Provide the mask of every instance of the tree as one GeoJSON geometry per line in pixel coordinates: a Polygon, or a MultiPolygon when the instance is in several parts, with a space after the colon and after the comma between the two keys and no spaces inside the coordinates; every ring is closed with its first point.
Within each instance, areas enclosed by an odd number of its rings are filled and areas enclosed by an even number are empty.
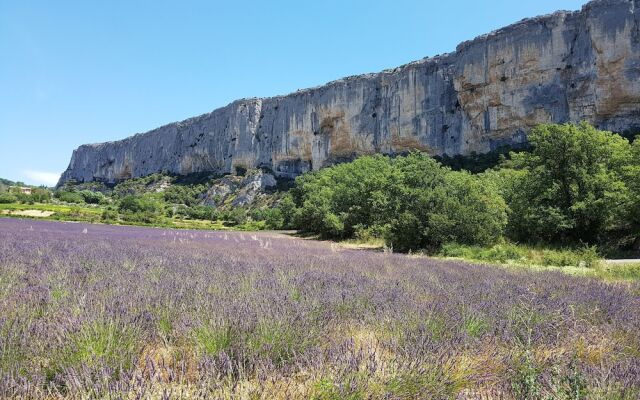
{"type": "Polygon", "coordinates": [[[511,210],[509,228],[510,235],[517,240],[556,243],[595,243],[605,241],[610,234],[619,230],[629,204],[629,188],[625,183],[623,170],[633,158],[628,140],[612,133],[598,130],[586,123],[558,125],[542,125],[534,129],[528,137],[534,149],[529,153],[513,154],[511,165],[523,173],[515,183],[509,196],[511,210]]]}
{"type": "Polygon", "coordinates": [[[218,211],[214,208],[209,206],[201,205],[197,205],[192,207],[188,207],[186,210],[188,216],[192,219],[207,220],[214,221],[218,219],[219,215],[218,211]]]}
{"type": "Polygon", "coordinates": [[[640,251],[640,140],[636,139],[632,145],[632,155],[630,164],[625,169],[625,180],[629,190],[629,195],[628,212],[625,219],[628,225],[628,232],[629,234],[627,242],[632,246],[633,250],[640,251]]]}
{"type": "Polygon", "coordinates": [[[234,225],[241,225],[247,222],[247,213],[245,209],[238,207],[231,209],[227,214],[226,213],[225,219],[229,222],[234,225]]]}
{"type": "Polygon", "coordinates": [[[262,216],[268,228],[276,230],[279,229],[283,229],[284,223],[284,219],[282,211],[278,208],[269,208],[262,211],[262,216]]]}
{"type": "Polygon", "coordinates": [[[297,178],[293,196],[299,207],[296,222],[301,229],[329,238],[349,238],[364,232],[384,236],[388,243],[400,251],[419,250],[436,251],[444,243],[455,242],[469,244],[490,244],[501,237],[506,221],[506,207],[494,185],[484,184],[479,177],[463,172],[453,172],[425,154],[414,153],[393,159],[383,156],[362,157],[351,163],[336,166],[297,178]]]}
{"type": "Polygon", "coordinates": [[[56,191],[55,195],[59,200],[68,203],[77,203],[81,204],[85,202],[84,197],[80,194],[76,192],[72,191],[61,191],[56,191]]]}
{"type": "Polygon", "coordinates": [[[396,212],[398,197],[393,195],[399,191],[400,175],[393,161],[388,157],[377,155],[376,156],[362,157],[350,163],[342,164],[313,173],[304,175],[297,179],[294,195],[300,209],[296,224],[305,230],[318,233],[327,238],[343,238],[353,236],[357,227],[364,228],[385,226],[396,212]]]}
{"type": "Polygon", "coordinates": [[[386,240],[396,250],[404,251],[425,249],[430,252],[438,251],[444,243],[453,243],[476,245],[490,245],[500,239],[507,221],[506,208],[504,201],[493,185],[485,184],[481,178],[465,172],[454,172],[442,167],[433,160],[424,155],[415,154],[398,161],[404,174],[404,185],[401,203],[402,212],[392,222],[386,240]]]}
{"type": "Polygon", "coordinates": [[[134,221],[148,223],[155,223],[159,217],[164,214],[164,206],[162,202],[159,198],[160,194],[149,194],[141,196],[129,195],[121,199],[117,210],[123,215],[123,219],[129,221],[134,221]]]}
{"type": "Polygon", "coordinates": [[[279,203],[277,208],[280,210],[282,218],[282,228],[287,229],[291,229],[295,228],[296,213],[297,211],[296,205],[291,194],[287,193],[279,203]]]}
{"type": "Polygon", "coordinates": [[[89,190],[83,190],[79,192],[78,193],[83,197],[84,201],[88,204],[99,204],[104,199],[104,195],[100,192],[96,192],[89,190]]]}
{"type": "Polygon", "coordinates": [[[18,198],[14,195],[10,193],[0,193],[0,204],[3,204],[14,203],[18,201],[18,198]]]}

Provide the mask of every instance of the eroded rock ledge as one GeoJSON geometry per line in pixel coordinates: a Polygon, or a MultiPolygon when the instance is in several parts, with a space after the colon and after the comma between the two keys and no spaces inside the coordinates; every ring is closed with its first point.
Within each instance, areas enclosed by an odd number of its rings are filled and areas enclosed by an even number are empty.
{"type": "Polygon", "coordinates": [[[161,171],[182,174],[205,171],[232,173],[238,168],[270,168],[276,175],[290,177],[359,155],[374,153],[398,153],[413,149],[449,155],[487,152],[502,145],[522,143],[531,127],[541,123],[586,120],[603,129],[621,131],[640,128],[640,0],[595,0],[576,12],[560,12],[523,21],[459,45],[454,53],[425,59],[379,73],[346,78],[284,96],[238,100],[213,112],[162,127],[115,142],[83,145],[74,151],[68,168],[59,183],[72,179],[79,181],[103,180],[111,182],[161,171]]]}

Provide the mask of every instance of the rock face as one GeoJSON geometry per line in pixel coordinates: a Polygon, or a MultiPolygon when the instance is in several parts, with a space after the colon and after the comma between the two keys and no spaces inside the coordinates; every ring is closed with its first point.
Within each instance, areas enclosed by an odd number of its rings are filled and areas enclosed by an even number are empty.
{"type": "Polygon", "coordinates": [[[274,176],[261,170],[248,170],[244,177],[236,176],[226,176],[220,179],[209,188],[207,192],[203,194],[202,199],[203,204],[215,207],[228,203],[234,207],[251,205],[257,197],[265,192],[265,190],[276,187],[277,182],[274,176]]]}
{"type": "Polygon", "coordinates": [[[111,182],[161,171],[182,174],[206,171],[231,174],[238,168],[269,168],[278,176],[291,177],[360,155],[374,153],[394,154],[416,149],[436,154],[452,155],[487,152],[501,146],[525,142],[528,130],[537,124],[586,120],[603,129],[621,131],[640,128],[640,0],[595,0],[576,12],[561,12],[526,20],[459,45],[455,52],[422,60],[384,72],[346,78],[315,88],[273,98],[240,100],[207,114],[161,127],[120,141],[80,146],[73,154],[68,168],[59,182],[101,180],[111,182]]]}

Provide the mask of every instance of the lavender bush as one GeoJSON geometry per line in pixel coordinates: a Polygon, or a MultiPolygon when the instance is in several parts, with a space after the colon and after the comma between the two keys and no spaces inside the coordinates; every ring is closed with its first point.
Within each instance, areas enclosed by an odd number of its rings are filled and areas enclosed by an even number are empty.
{"type": "Polygon", "coordinates": [[[327,243],[301,240],[271,233],[176,231],[159,229],[0,219],[0,398],[174,398],[451,399],[482,398],[634,399],[640,396],[640,286],[636,284],[612,284],[554,273],[515,272],[495,267],[432,260],[424,258],[342,249],[327,243]]]}

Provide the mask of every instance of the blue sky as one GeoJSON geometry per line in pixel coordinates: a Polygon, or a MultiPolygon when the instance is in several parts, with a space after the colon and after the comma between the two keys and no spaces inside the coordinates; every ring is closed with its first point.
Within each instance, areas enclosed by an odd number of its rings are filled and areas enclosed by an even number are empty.
{"type": "Polygon", "coordinates": [[[585,1],[565,0],[538,0],[534,1],[488,0],[429,1],[411,0],[242,1],[63,1],[0,0],[0,177],[36,184],[52,184],[67,166],[72,150],[81,144],[115,140],[171,122],[208,112],[239,98],[277,95],[320,84],[345,76],[382,70],[425,57],[452,51],[458,43],[524,18],[564,9],[578,10],[585,1]]]}

